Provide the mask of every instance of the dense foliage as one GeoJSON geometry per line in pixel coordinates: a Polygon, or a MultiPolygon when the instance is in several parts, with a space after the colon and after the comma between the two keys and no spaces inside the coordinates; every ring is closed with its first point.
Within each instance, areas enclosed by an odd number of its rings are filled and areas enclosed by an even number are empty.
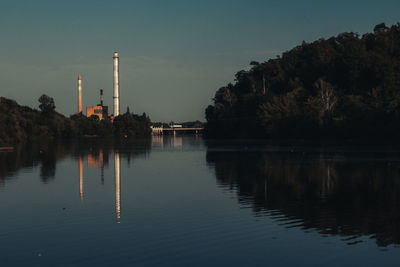
{"type": "Polygon", "coordinates": [[[46,138],[71,137],[74,134],[72,121],[57,112],[48,110],[47,109],[43,112],[29,108],[29,107],[18,105],[15,101],[0,97],[0,145],[7,145],[22,141],[46,138]]]}
{"type": "Polygon", "coordinates": [[[100,120],[96,115],[89,118],[81,114],[73,115],[69,118],[55,111],[55,104],[53,99],[43,94],[39,99],[40,107],[40,111],[29,107],[18,105],[15,101],[0,97],[0,145],[10,145],[18,142],[55,139],[89,136],[109,137],[114,136],[126,138],[135,137],[143,137],[151,135],[150,120],[145,114],[141,116],[129,113],[116,117],[113,124],[110,120],[100,120]]]}
{"type": "Polygon", "coordinates": [[[343,33],[335,37],[302,44],[276,58],[263,63],[251,62],[252,68],[248,71],[239,71],[235,76],[236,82],[223,87],[216,92],[213,105],[208,106],[206,110],[206,135],[216,137],[257,137],[280,138],[335,138],[352,139],[360,137],[395,137],[400,128],[400,23],[389,28],[382,24],[376,26],[373,33],[368,33],[362,36],[355,33],[343,33]]]}
{"type": "Polygon", "coordinates": [[[129,110],[124,114],[119,116],[114,119],[114,133],[120,137],[127,137],[132,136],[141,137],[148,136],[151,134],[150,123],[150,119],[144,112],[141,116],[130,113],[129,110]]]}

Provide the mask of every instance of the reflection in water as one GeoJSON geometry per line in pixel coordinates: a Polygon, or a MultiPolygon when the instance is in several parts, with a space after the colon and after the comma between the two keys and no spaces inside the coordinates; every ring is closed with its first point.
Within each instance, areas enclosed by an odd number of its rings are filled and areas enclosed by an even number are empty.
{"type": "Polygon", "coordinates": [[[49,183],[55,178],[57,161],[62,159],[70,153],[72,153],[73,149],[70,144],[66,145],[55,143],[46,143],[44,144],[35,143],[31,144],[17,146],[12,152],[0,152],[0,185],[4,185],[5,181],[14,177],[17,171],[23,168],[32,168],[39,166],[41,181],[45,184],[49,183]]]}
{"type": "Polygon", "coordinates": [[[173,147],[178,148],[182,147],[183,143],[183,138],[182,136],[178,136],[174,135],[174,137],[169,139],[170,141],[171,139],[172,145],[173,147]]]}
{"type": "Polygon", "coordinates": [[[121,191],[120,176],[120,156],[118,152],[114,152],[114,166],[115,186],[115,199],[116,217],[118,221],[118,224],[121,217],[121,200],[120,195],[121,191]]]}
{"type": "Polygon", "coordinates": [[[83,199],[83,159],[81,154],[79,157],[79,187],[80,197],[82,201],[83,199]]]}
{"type": "Polygon", "coordinates": [[[127,143],[113,142],[109,140],[93,139],[86,139],[81,141],[72,143],[50,143],[38,144],[22,147],[17,147],[14,151],[5,153],[5,152],[0,153],[0,185],[5,185],[6,180],[16,177],[15,173],[20,169],[27,168],[31,168],[37,165],[40,165],[40,178],[43,183],[48,183],[55,178],[57,161],[66,157],[72,154],[78,162],[79,180],[79,196],[82,201],[84,198],[84,159],[87,158],[87,167],[100,169],[101,182],[104,186],[104,169],[108,167],[109,157],[114,154],[115,201],[115,209],[116,217],[119,223],[121,216],[121,176],[120,171],[121,159],[125,158],[128,164],[136,157],[141,156],[145,156],[149,151],[151,144],[151,140],[137,140],[132,143],[127,143]]]}
{"type": "Polygon", "coordinates": [[[179,149],[179,150],[184,147],[198,147],[198,148],[202,147],[203,143],[203,138],[198,135],[166,135],[156,136],[156,135],[151,137],[151,144],[152,148],[168,148],[179,149]]]}
{"type": "Polygon", "coordinates": [[[164,136],[160,135],[153,135],[151,138],[152,143],[152,147],[156,147],[161,148],[164,146],[164,136]]]}
{"type": "MultiPolygon", "coordinates": [[[[118,151],[114,151],[114,171],[115,193],[115,209],[116,217],[118,220],[118,224],[121,217],[121,200],[120,167],[120,155],[118,151]]],[[[100,168],[101,171],[102,183],[104,186],[104,163],[103,150],[100,150],[98,156],[88,151],[87,158],[87,165],[93,168],[94,167],[100,168]]],[[[82,201],[84,194],[83,189],[84,185],[83,184],[83,156],[79,154],[79,160],[78,158],[79,166],[79,185],[80,197],[82,201]]],[[[108,157],[107,155],[106,160],[108,164],[108,157]]]]}
{"type": "Polygon", "coordinates": [[[56,157],[53,150],[50,149],[46,151],[41,151],[41,161],[40,174],[41,178],[44,183],[48,183],[51,179],[54,179],[56,171],[56,157]]]}
{"type": "Polygon", "coordinates": [[[158,266],[165,262],[175,266],[200,265],[249,265],[249,260],[256,265],[291,266],[295,265],[320,266],[353,265],[357,264],[379,266],[397,263],[399,259],[398,246],[394,245],[387,248],[377,247],[400,243],[400,154],[385,151],[381,153],[324,151],[312,147],[288,149],[284,147],[236,146],[229,144],[223,147],[204,145],[201,138],[181,136],[182,147],[175,148],[172,141],[164,137],[162,150],[150,141],[131,144],[118,144],[97,139],[85,139],[81,142],[16,150],[10,153],[0,153],[0,207],[3,215],[0,230],[2,265],[30,265],[39,266],[76,265],[77,262],[92,266],[109,265],[158,266]],[[39,175],[44,153],[53,154],[57,163],[57,175],[46,184],[39,175]],[[99,180],[101,167],[104,166],[105,184],[99,180]],[[362,241],[363,245],[347,246],[362,241]],[[46,151],[47,147],[54,147],[53,152],[46,151]],[[149,156],[149,148],[152,144],[154,148],[149,156]],[[115,224],[123,220],[124,226],[115,224]]]}
{"type": "Polygon", "coordinates": [[[254,151],[247,149],[240,151],[227,151],[209,148],[207,155],[207,161],[215,170],[217,180],[220,186],[237,193],[240,205],[244,207],[251,207],[257,216],[265,215],[276,219],[278,223],[287,227],[297,227],[306,231],[315,230],[324,235],[342,235],[348,244],[355,244],[360,241],[364,235],[375,238],[378,245],[383,246],[400,243],[400,156],[392,154],[362,153],[313,152],[295,151],[280,152],[254,151]]]}
{"type": "Polygon", "coordinates": [[[98,151],[91,151],[87,156],[87,163],[88,167],[95,168],[100,168],[101,172],[101,179],[103,185],[104,183],[104,166],[108,165],[108,153],[104,153],[103,149],[98,151]]]}
{"type": "Polygon", "coordinates": [[[180,135],[173,135],[169,136],[168,135],[164,136],[153,136],[152,139],[152,147],[162,147],[181,148],[183,145],[183,141],[184,137],[180,135]]]}
{"type": "MultiPolygon", "coordinates": [[[[365,236],[375,238],[378,245],[383,246],[400,243],[400,155],[394,152],[356,152],[352,150],[341,152],[337,150],[323,151],[310,149],[286,149],[282,147],[267,149],[259,147],[254,148],[245,146],[240,148],[229,146],[223,149],[208,145],[206,158],[209,165],[214,169],[218,185],[237,194],[240,206],[253,208],[255,216],[268,216],[286,227],[294,227],[308,231],[316,231],[323,235],[340,235],[350,244],[360,242],[365,236]]],[[[202,139],[189,138],[182,135],[168,138],[148,140],[131,144],[112,143],[99,140],[86,140],[80,142],[65,144],[49,144],[17,148],[12,152],[0,153],[0,185],[5,186],[8,179],[17,178],[16,172],[22,168],[32,168],[38,166],[38,181],[44,183],[54,181],[57,161],[69,156],[74,159],[74,169],[79,168],[79,181],[74,179],[76,191],[79,185],[80,200],[91,198],[88,193],[93,181],[86,183],[84,192],[84,178],[88,181],[84,168],[84,160],[87,159],[87,166],[98,168],[102,172],[97,176],[104,176],[103,171],[114,171],[114,183],[115,199],[109,201],[115,202],[115,217],[119,223],[121,216],[121,165],[133,161],[137,157],[146,156],[151,146],[166,149],[197,148],[202,147],[202,139]],[[114,155],[114,170],[108,168],[108,160],[114,155]]],[[[107,184],[112,188],[112,181],[107,184]]]]}

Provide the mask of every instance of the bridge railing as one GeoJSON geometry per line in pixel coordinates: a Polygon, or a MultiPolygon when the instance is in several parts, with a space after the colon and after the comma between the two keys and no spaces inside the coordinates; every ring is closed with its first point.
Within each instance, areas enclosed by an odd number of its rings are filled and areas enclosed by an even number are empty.
{"type": "Polygon", "coordinates": [[[155,127],[151,126],[153,136],[154,135],[161,135],[165,132],[173,132],[175,135],[177,131],[178,132],[193,132],[197,134],[205,129],[201,127],[173,127],[169,128],[159,127],[155,127]]]}

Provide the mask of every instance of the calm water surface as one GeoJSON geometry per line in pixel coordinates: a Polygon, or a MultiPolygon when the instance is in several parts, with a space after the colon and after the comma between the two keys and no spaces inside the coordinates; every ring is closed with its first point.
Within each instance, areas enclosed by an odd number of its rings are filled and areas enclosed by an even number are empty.
{"type": "Polygon", "coordinates": [[[36,145],[19,148],[12,152],[0,152],[0,266],[30,265],[51,266],[212,266],[314,266],[318,265],[331,266],[399,266],[400,256],[400,150],[378,147],[323,147],[284,145],[270,145],[260,142],[206,142],[200,137],[191,136],[183,137],[160,138],[128,144],[114,144],[92,140],[75,143],[36,145]]]}

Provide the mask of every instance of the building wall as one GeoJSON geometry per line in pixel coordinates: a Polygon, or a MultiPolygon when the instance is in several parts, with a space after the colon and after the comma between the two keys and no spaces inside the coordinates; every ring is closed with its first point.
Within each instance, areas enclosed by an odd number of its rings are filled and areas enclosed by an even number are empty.
{"type": "Polygon", "coordinates": [[[90,116],[94,115],[98,116],[100,120],[108,118],[108,106],[104,106],[98,105],[97,106],[87,107],[86,111],[87,117],[92,117],[90,116]]]}

